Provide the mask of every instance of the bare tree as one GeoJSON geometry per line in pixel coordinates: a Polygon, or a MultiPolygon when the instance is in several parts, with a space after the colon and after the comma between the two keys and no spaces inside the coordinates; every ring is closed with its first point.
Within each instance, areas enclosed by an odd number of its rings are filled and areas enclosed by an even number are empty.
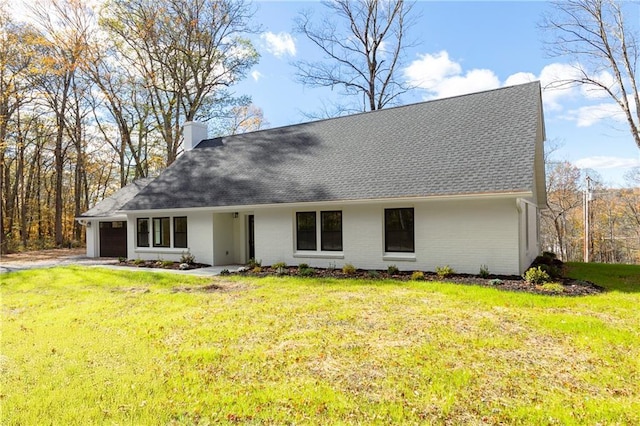
{"type": "Polygon", "coordinates": [[[624,177],[625,181],[629,187],[640,187],[640,167],[634,167],[625,173],[624,177]]]}
{"type": "Polygon", "coordinates": [[[241,0],[112,0],[104,10],[103,26],[115,39],[126,65],[132,67],[146,85],[150,110],[155,120],[156,128],[165,143],[166,165],[170,165],[178,155],[182,134],[182,122],[197,119],[208,119],[217,106],[232,104],[233,95],[227,89],[244,77],[248,71],[258,61],[258,55],[251,43],[245,36],[253,30],[249,21],[253,13],[252,8],[241,0]]]}
{"type": "Polygon", "coordinates": [[[327,14],[316,25],[310,12],[301,13],[296,22],[296,31],[305,36],[320,49],[323,55],[322,61],[299,61],[295,63],[298,79],[302,84],[312,87],[341,87],[346,95],[362,97],[361,110],[377,110],[394,103],[400,95],[406,92],[409,88],[397,74],[401,66],[403,49],[407,48],[406,32],[411,23],[409,16],[412,6],[407,4],[402,0],[337,0],[323,2],[327,14]]]}
{"type": "MultiPolygon", "coordinates": [[[[570,85],[585,85],[604,92],[619,106],[625,117],[636,145],[640,148],[640,100],[636,70],[640,53],[635,29],[626,23],[623,11],[625,4],[614,0],[564,0],[555,3],[555,13],[545,16],[542,26],[555,37],[548,44],[549,52],[553,55],[570,57],[574,62],[575,73],[573,77],[552,83],[555,87],[570,85]]],[[[637,20],[637,14],[632,15],[637,20]]]]}
{"type": "Polygon", "coordinates": [[[148,141],[147,135],[150,122],[149,118],[150,112],[147,106],[148,92],[144,90],[142,83],[137,73],[122,64],[120,55],[110,39],[106,37],[97,36],[90,44],[89,50],[90,60],[85,62],[84,71],[88,77],[99,89],[98,93],[90,92],[87,100],[92,106],[97,127],[104,139],[116,154],[120,177],[120,186],[124,187],[128,182],[130,178],[146,177],[148,173],[147,161],[148,141]],[[111,125],[117,129],[116,133],[110,131],[111,125]],[[141,129],[143,134],[136,134],[137,129],[141,129]],[[129,176],[131,167],[133,167],[133,176],[129,176]],[[108,114],[104,114],[105,109],[108,114]]]}
{"type": "Polygon", "coordinates": [[[63,245],[63,175],[69,144],[65,134],[69,131],[67,117],[70,112],[74,88],[73,81],[85,56],[87,41],[87,36],[92,26],[92,12],[81,3],[71,0],[48,0],[36,3],[30,7],[42,36],[40,48],[41,52],[37,69],[32,75],[35,83],[46,105],[55,116],[56,128],[54,153],[55,161],[55,242],[57,246],[63,245]]]}
{"type": "Polygon", "coordinates": [[[10,145],[8,135],[11,122],[22,106],[30,101],[29,96],[29,89],[26,77],[32,62],[34,41],[37,36],[31,27],[14,22],[5,8],[5,4],[0,2],[0,175],[1,189],[0,216],[0,254],[8,252],[9,235],[13,218],[15,202],[15,183],[11,184],[10,167],[11,162],[19,157],[18,153],[23,149],[17,142],[17,138],[14,138],[13,150],[15,154],[14,158],[5,156],[10,145]],[[5,218],[7,223],[5,228],[5,218]]]}
{"type": "Polygon", "coordinates": [[[549,236],[553,233],[552,246],[550,249],[557,250],[559,256],[565,261],[571,259],[571,250],[568,250],[567,237],[575,227],[572,221],[572,211],[581,206],[582,200],[580,190],[580,181],[581,175],[580,170],[570,163],[565,161],[548,164],[549,171],[547,173],[547,209],[542,211],[543,226],[546,230],[545,234],[549,236]]]}

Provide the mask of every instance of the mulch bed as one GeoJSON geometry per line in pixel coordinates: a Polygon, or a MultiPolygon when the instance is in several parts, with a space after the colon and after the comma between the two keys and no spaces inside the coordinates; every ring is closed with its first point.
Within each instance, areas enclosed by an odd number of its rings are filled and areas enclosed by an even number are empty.
{"type": "Polygon", "coordinates": [[[207,264],[195,263],[184,264],[180,262],[177,262],[154,260],[127,259],[129,260],[120,260],[119,265],[125,266],[129,266],[141,268],[158,268],[165,269],[184,270],[188,270],[202,268],[212,266],[207,264]],[[181,265],[186,265],[182,267],[181,265]]]}
{"type": "MultiPolygon", "coordinates": [[[[440,278],[435,272],[424,272],[424,281],[432,281],[446,282],[465,285],[479,285],[507,291],[525,292],[537,294],[568,296],[582,296],[602,293],[606,289],[591,282],[565,278],[556,279],[553,281],[562,284],[563,289],[561,293],[547,290],[538,285],[527,283],[518,275],[490,275],[485,278],[471,274],[454,274],[445,278],[440,278]]],[[[396,274],[390,274],[386,271],[379,271],[357,270],[355,274],[347,275],[339,269],[330,269],[315,268],[312,277],[316,278],[359,279],[375,280],[389,279],[401,281],[410,281],[412,272],[400,272],[396,274]]],[[[276,269],[268,267],[262,267],[260,273],[249,270],[237,273],[242,275],[261,277],[272,276],[301,276],[297,267],[288,267],[279,273],[276,269]]]]}
{"type": "MultiPolygon", "coordinates": [[[[563,292],[554,292],[537,285],[527,283],[518,275],[490,275],[485,278],[471,274],[454,274],[442,279],[435,272],[424,272],[424,281],[435,281],[466,285],[476,285],[495,288],[500,290],[550,295],[569,296],[583,296],[597,294],[604,292],[604,288],[588,281],[582,281],[569,278],[562,278],[553,280],[562,285],[563,292]]],[[[313,278],[358,279],[377,280],[389,279],[401,281],[410,281],[412,272],[401,272],[394,274],[378,270],[374,271],[358,269],[355,274],[347,275],[340,269],[333,269],[313,268],[313,278]]],[[[302,276],[298,267],[290,266],[281,271],[268,267],[262,267],[260,272],[254,272],[249,268],[245,271],[230,274],[259,277],[276,276],[302,276]]],[[[181,262],[156,261],[152,260],[144,261],[131,259],[119,262],[123,265],[144,268],[180,269],[181,262]]],[[[206,264],[194,263],[182,267],[182,269],[194,269],[211,266],[206,264]]],[[[208,291],[220,290],[217,288],[212,288],[208,291]]],[[[185,292],[191,289],[180,289],[185,292]]]]}

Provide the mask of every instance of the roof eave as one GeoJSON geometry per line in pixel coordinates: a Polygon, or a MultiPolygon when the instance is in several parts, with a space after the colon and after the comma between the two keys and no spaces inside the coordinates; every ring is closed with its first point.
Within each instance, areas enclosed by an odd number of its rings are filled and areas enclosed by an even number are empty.
{"type": "Polygon", "coordinates": [[[214,211],[224,212],[243,211],[259,209],[289,207],[288,208],[336,205],[390,204],[411,203],[428,201],[473,200],[491,200],[520,198],[533,196],[532,190],[522,190],[479,193],[457,194],[443,194],[423,196],[391,197],[386,198],[364,199],[345,199],[324,201],[297,202],[256,204],[217,206],[191,207],[126,210],[121,210],[117,213],[137,215],[158,212],[164,212],[205,211],[214,211]]]}

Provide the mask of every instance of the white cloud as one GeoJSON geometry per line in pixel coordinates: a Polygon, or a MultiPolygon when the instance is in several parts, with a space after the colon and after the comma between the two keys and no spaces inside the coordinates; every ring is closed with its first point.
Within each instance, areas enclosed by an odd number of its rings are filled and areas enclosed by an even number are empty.
{"type": "Polygon", "coordinates": [[[449,58],[448,52],[442,51],[434,54],[419,55],[419,59],[415,60],[404,70],[405,76],[410,84],[428,91],[427,98],[431,99],[452,96],[496,88],[500,86],[499,78],[490,70],[484,69],[473,69],[463,74],[461,65],[449,58]]]}
{"type": "Polygon", "coordinates": [[[483,69],[472,69],[463,76],[453,76],[440,82],[436,89],[437,97],[447,97],[493,89],[500,87],[500,82],[497,76],[491,70],[483,69]]]}
{"type": "Polygon", "coordinates": [[[451,59],[447,51],[441,51],[437,53],[421,55],[404,70],[405,76],[410,84],[423,89],[428,93],[426,98],[431,99],[457,95],[519,84],[539,80],[543,88],[543,100],[547,111],[562,110],[560,100],[580,94],[574,86],[553,85],[555,81],[576,78],[578,72],[575,67],[569,64],[555,63],[545,66],[538,76],[529,72],[518,72],[507,77],[503,84],[494,72],[488,69],[474,69],[463,71],[461,64],[451,59]]]}
{"type": "MultiPolygon", "coordinates": [[[[426,91],[425,99],[434,99],[525,83],[538,80],[541,84],[544,107],[546,112],[555,112],[558,117],[575,122],[578,127],[588,127],[602,120],[624,121],[625,117],[617,104],[603,101],[608,97],[604,90],[591,88],[570,83],[570,81],[579,79],[583,72],[577,64],[553,63],[544,66],[539,75],[529,72],[519,72],[508,76],[502,84],[495,73],[488,69],[479,69],[463,70],[461,64],[450,58],[448,52],[444,50],[433,54],[422,54],[404,70],[405,77],[410,84],[426,91]],[[576,101],[583,104],[578,107],[568,111],[562,106],[568,101],[575,105],[576,101]],[[563,110],[567,111],[561,114],[557,113],[563,110]]],[[[610,87],[615,87],[614,77],[606,71],[598,74],[598,80],[610,87]]],[[[630,98],[631,109],[635,112],[635,106],[630,98]]]]}
{"type": "Polygon", "coordinates": [[[296,52],[295,40],[289,33],[283,32],[276,34],[269,32],[265,32],[260,35],[260,37],[266,44],[267,51],[279,58],[280,58],[286,55],[295,56],[296,52]]]}
{"type": "Polygon", "coordinates": [[[523,72],[519,72],[511,75],[504,81],[504,86],[511,86],[515,85],[522,84],[538,80],[538,77],[531,73],[523,72]]]}
{"type": "Polygon", "coordinates": [[[629,158],[605,156],[594,156],[581,159],[574,162],[575,166],[581,169],[589,168],[598,169],[612,169],[623,168],[640,167],[640,158],[629,158]]]}
{"type": "Polygon", "coordinates": [[[546,66],[542,69],[538,78],[543,89],[543,98],[545,109],[551,111],[557,111],[562,110],[562,106],[560,102],[565,99],[577,96],[577,89],[574,84],[560,83],[570,80],[578,78],[579,72],[575,66],[569,64],[559,63],[553,63],[546,66]]]}
{"type": "Polygon", "coordinates": [[[260,80],[259,79],[263,77],[263,74],[256,70],[255,70],[251,72],[251,76],[256,82],[260,80]]]}
{"type": "Polygon", "coordinates": [[[613,103],[600,103],[602,104],[584,106],[570,111],[565,117],[576,122],[577,127],[588,127],[593,125],[602,120],[609,119],[613,119],[617,121],[625,121],[626,119],[624,113],[618,105],[613,103]]]}
{"type": "MultiPolygon", "coordinates": [[[[580,88],[581,93],[585,98],[592,99],[604,99],[610,96],[605,90],[596,86],[590,85],[581,85],[580,88]]],[[[603,71],[593,78],[597,81],[601,83],[608,88],[616,92],[618,86],[613,75],[607,71],[603,71]]]]}

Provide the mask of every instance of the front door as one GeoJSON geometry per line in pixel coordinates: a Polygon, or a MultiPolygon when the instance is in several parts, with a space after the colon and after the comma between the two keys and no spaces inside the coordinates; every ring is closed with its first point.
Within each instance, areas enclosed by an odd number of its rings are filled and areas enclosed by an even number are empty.
{"type": "Polygon", "coordinates": [[[248,233],[247,231],[248,239],[248,246],[249,258],[251,259],[255,259],[255,244],[254,221],[254,215],[248,215],[248,233]]]}

